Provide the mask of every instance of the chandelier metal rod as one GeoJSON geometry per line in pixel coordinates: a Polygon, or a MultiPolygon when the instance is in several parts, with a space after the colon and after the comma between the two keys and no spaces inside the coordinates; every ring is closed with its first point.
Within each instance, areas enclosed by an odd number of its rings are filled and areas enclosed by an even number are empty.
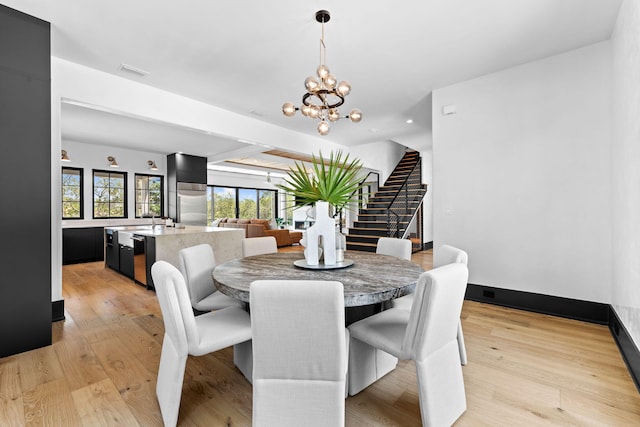
{"type": "Polygon", "coordinates": [[[323,18],[321,24],[322,29],[320,43],[320,65],[326,64],[326,45],[324,39],[325,39],[325,35],[324,28],[325,21],[323,18]]]}

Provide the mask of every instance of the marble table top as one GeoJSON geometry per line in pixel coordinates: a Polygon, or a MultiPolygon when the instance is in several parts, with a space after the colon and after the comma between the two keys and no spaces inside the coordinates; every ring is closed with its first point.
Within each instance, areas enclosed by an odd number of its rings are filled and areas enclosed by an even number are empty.
{"type": "Polygon", "coordinates": [[[216,287],[224,294],[248,303],[250,283],[256,280],[315,280],[338,281],[344,284],[345,307],[353,307],[374,304],[400,297],[413,292],[419,276],[424,270],[420,265],[395,257],[359,251],[346,251],[344,260],[353,260],[354,264],[347,268],[328,270],[307,270],[294,266],[294,261],[304,258],[302,253],[295,252],[260,255],[237,259],[218,265],[212,273],[216,287]]]}

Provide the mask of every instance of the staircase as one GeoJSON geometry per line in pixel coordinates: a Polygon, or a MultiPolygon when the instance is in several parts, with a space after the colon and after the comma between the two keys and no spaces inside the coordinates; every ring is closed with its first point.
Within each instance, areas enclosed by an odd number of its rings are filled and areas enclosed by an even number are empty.
{"type": "Polygon", "coordinates": [[[349,233],[346,237],[348,250],[375,252],[379,237],[403,237],[404,233],[417,210],[420,206],[423,198],[427,191],[426,185],[421,184],[421,159],[417,151],[407,151],[403,157],[382,187],[369,199],[366,208],[359,209],[358,218],[354,223],[354,227],[349,228],[349,233]]]}

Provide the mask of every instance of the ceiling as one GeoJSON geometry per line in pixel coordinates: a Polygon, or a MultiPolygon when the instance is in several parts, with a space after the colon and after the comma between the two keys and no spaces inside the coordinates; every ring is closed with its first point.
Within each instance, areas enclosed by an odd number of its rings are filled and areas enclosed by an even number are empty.
{"type": "MultiPolygon", "coordinates": [[[[194,0],[188,3],[165,0],[2,0],[4,4],[52,22],[52,55],[54,56],[179,94],[296,131],[317,136],[316,122],[302,116],[284,117],[280,108],[286,100],[300,106],[306,77],[314,74],[319,61],[320,24],[314,20],[317,9],[330,10],[331,20],[325,25],[326,63],[339,80],[349,80],[353,90],[346,99],[343,114],[356,107],[363,111],[363,121],[355,124],[343,119],[333,125],[330,134],[322,138],[350,147],[371,142],[390,140],[403,144],[431,133],[431,93],[434,89],[609,39],[622,0],[412,0],[393,2],[281,0],[277,1],[241,0],[221,2],[194,0]],[[119,68],[123,62],[151,73],[143,77],[119,68]]],[[[179,151],[208,156],[236,150],[243,143],[194,130],[73,104],[63,105],[61,125],[64,138],[105,145],[121,145],[142,150],[169,153],[179,151]],[[175,140],[183,141],[177,150],[175,140]]],[[[259,152],[261,147],[246,147],[248,152],[259,152]]]]}

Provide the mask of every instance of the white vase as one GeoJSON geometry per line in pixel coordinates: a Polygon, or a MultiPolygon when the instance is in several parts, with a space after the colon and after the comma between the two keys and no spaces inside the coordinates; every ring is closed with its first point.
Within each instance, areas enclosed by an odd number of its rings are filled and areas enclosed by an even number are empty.
{"type": "Polygon", "coordinates": [[[306,248],[304,252],[307,265],[318,265],[320,257],[319,245],[320,237],[322,237],[323,245],[324,265],[336,265],[335,228],[335,219],[329,215],[329,203],[324,201],[319,201],[315,203],[315,223],[305,231],[304,242],[303,244],[306,248]]]}

